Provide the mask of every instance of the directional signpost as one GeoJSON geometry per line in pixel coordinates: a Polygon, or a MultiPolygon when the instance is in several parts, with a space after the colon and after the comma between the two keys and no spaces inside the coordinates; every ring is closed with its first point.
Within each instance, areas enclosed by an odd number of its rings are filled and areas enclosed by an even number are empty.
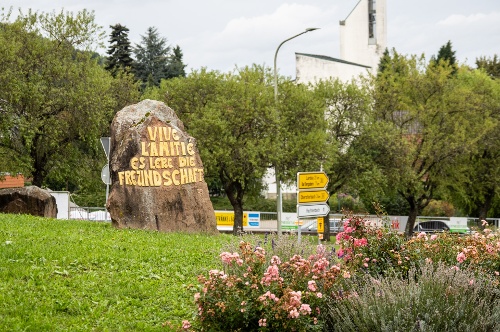
{"type": "Polygon", "coordinates": [[[321,203],[317,204],[299,204],[297,209],[299,217],[314,217],[323,216],[327,215],[330,211],[330,209],[326,203],[321,203]]]}
{"type": "Polygon", "coordinates": [[[327,177],[326,173],[322,172],[298,172],[297,174],[298,190],[311,189],[325,189],[329,181],[328,177],[327,177]]]}
{"type": "Polygon", "coordinates": [[[326,190],[322,189],[323,190],[317,190],[299,191],[297,197],[299,205],[300,204],[309,203],[326,202],[329,198],[329,194],[326,190]]]}
{"type": "MultiPolygon", "coordinates": [[[[325,172],[299,172],[297,175],[297,186],[298,190],[297,195],[297,211],[298,219],[307,217],[322,217],[328,215],[330,211],[329,205],[325,203],[329,200],[329,194],[326,189],[329,180],[325,172]]],[[[318,232],[321,240],[324,230],[324,222],[320,223],[318,218],[318,232]]],[[[300,225],[298,229],[299,243],[300,241],[300,225]]]]}

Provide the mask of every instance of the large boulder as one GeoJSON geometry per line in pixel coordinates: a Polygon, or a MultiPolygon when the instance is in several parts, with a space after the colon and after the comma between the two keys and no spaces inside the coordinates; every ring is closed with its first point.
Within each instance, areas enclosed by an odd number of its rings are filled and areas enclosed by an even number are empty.
{"type": "Polygon", "coordinates": [[[47,191],[35,186],[26,186],[28,187],[2,189],[0,192],[0,213],[27,214],[51,218],[57,218],[57,206],[55,198],[47,191]]]}
{"type": "Polygon", "coordinates": [[[110,177],[112,182],[107,205],[113,225],[118,228],[136,228],[168,232],[172,231],[217,233],[215,214],[209,196],[208,188],[204,178],[203,165],[196,144],[196,140],[184,130],[184,126],[173,110],[160,101],[145,100],[137,104],[126,107],[116,114],[111,125],[110,152],[110,177]]]}

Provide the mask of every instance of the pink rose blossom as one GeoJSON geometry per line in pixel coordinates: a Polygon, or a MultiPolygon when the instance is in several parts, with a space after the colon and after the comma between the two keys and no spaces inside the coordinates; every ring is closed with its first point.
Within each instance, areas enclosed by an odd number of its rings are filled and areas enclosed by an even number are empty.
{"type": "Polygon", "coordinates": [[[337,234],[336,237],[336,241],[339,242],[341,241],[342,237],[342,232],[341,232],[337,234]]]}
{"type": "Polygon", "coordinates": [[[292,309],[289,313],[289,317],[292,318],[297,318],[299,317],[299,313],[295,307],[294,309],[292,309]]]}
{"type": "Polygon", "coordinates": [[[316,290],[316,282],[312,280],[310,281],[308,281],[308,289],[313,292],[317,291],[316,290]]]}
{"type": "Polygon", "coordinates": [[[355,231],[355,228],[353,227],[348,226],[344,228],[344,232],[347,233],[351,233],[355,231]]]}
{"type": "Polygon", "coordinates": [[[277,256],[272,256],[271,261],[270,260],[271,265],[280,265],[281,263],[281,261],[279,257],[277,256]]]}
{"type": "Polygon", "coordinates": [[[190,322],[187,320],[183,320],[182,323],[182,328],[186,330],[190,328],[191,326],[190,322]]]}
{"type": "Polygon", "coordinates": [[[417,239],[418,239],[422,238],[427,239],[426,233],[425,232],[421,232],[417,235],[417,239]]]}
{"type": "Polygon", "coordinates": [[[433,235],[432,234],[430,238],[432,241],[438,238],[438,235],[434,234],[433,235]]]}
{"type": "Polygon", "coordinates": [[[466,257],[464,253],[462,252],[460,252],[457,256],[456,258],[459,263],[461,263],[466,260],[466,257]]]}
{"type": "Polygon", "coordinates": [[[365,246],[369,243],[368,242],[366,238],[363,238],[359,239],[354,239],[354,244],[353,242],[354,247],[358,247],[365,246]]]}
{"type": "Polygon", "coordinates": [[[309,304],[301,304],[300,311],[302,314],[306,315],[310,314],[312,310],[311,309],[309,304]]]}
{"type": "Polygon", "coordinates": [[[322,298],[323,297],[321,292],[317,292],[319,293],[316,293],[316,295],[318,298],[322,298]]]}
{"type": "Polygon", "coordinates": [[[266,320],[265,318],[261,318],[260,320],[259,318],[259,326],[264,327],[267,325],[266,320]]]}

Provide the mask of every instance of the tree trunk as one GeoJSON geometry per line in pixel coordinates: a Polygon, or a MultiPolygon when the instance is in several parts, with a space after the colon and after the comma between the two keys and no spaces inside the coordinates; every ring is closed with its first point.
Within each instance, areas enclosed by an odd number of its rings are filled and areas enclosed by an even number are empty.
{"type": "Polygon", "coordinates": [[[408,220],[405,229],[405,236],[410,238],[413,234],[413,229],[415,225],[416,219],[418,215],[419,211],[419,207],[414,198],[412,197],[406,197],[407,200],[409,204],[410,208],[408,220]]]}
{"type": "Polygon", "coordinates": [[[40,140],[40,135],[37,135],[33,140],[33,145],[30,151],[30,155],[34,162],[32,176],[32,184],[38,187],[42,187],[46,174],[45,167],[47,163],[47,158],[43,147],[38,147],[42,144],[40,140]]]}
{"type": "Polygon", "coordinates": [[[224,186],[226,194],[232,206],[233,206],[234,214],[233,235],[240,235],[243,231],[243,199],[244,191],[242,186],[238,181],[234,181],[224,186]]]}
{"type": "Polygon", "coordinates": [[[237,202],[237,203],[233,205],[234,213],[234,218],[233,235],[241,235],[243,232],[243,205],[241,202],[237,202]]]}
{"type": "Polygon", "coordinates": [[[478,207],[479,209],[479,214],[478,216],[480,224],[482,220],[486,220],[487,216],[492,204],[493,199],[495,194],[495,190],[493,189],[488,189],[488,191],[485,196],[484,200],[480,203],[478,207]]]}

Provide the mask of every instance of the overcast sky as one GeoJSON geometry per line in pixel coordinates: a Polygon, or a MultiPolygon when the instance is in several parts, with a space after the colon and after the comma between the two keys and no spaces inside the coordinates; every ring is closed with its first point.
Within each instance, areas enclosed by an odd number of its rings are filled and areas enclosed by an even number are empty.
{"type": "MultiPolygon", "coordinates": [[[[339,58],[339,21],[345,19],[359,0],[153,0],[2,0],[1,7],[14,7],[14,13],[20,7],[25,13],[28,8],[45,12],[76,11],[84,9],[94,11],[96,22],[105,29],[107,45],[111,30],[108,26],[120,23],[130,29],[129,38],[133,45],[139,43],[149,27],[156,27],[159,33],[172,46],[179,45],[183,52],[188,71],[204,67],[225,72],[254,63],[272,67],[276,48],[282,41],[310,27],[316,27],[321,29],[303,35],[284,44],[280,50],[277,61],[280,74],[295,78],[295,52],[316,54],[339,58]]],[[[437,53],[440,47],[450,39],[459,61],[474,66],[476,57],[500,55],[500,0],[387,0],[388,47],[404,54],[425,54],[427,58],[437,53]]]]}

